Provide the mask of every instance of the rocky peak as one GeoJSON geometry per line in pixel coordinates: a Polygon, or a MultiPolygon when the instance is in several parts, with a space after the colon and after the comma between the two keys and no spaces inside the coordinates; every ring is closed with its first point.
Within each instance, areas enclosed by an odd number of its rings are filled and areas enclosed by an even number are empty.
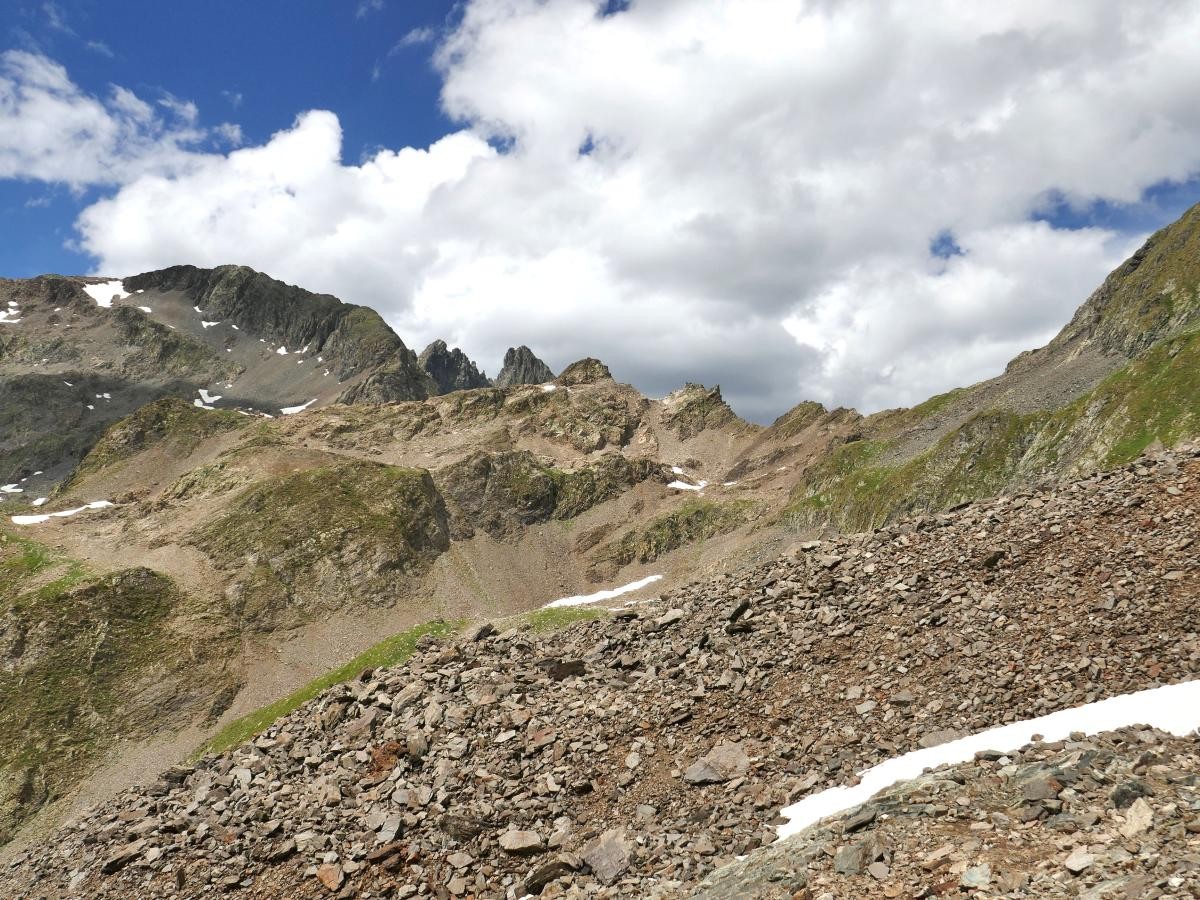
{"type": "Polygon", "coordinates": [[[365,400],[376,402],[423,399],[434,393],[434,386],[411,351],[375,310],[343,302],[332,295],[315,293],[277,280],[244,266],[230,265],[207,269],[183,265],[133,276],[124,280],[126,291],[182,292],[207,317],[229,322],[261,338],[276,341],[288,348],[305,347],[328,358],[328,366],[340,382],[365,373],[369,376],[340,399],[346,402],[365,400]]]}
{"type": "Polygon", "coordinates": [[[607,366],[597,359],[589,357],[577,361],[571,364],[562,372],[557,381],[564,386],[588,384],[601,380],[612,379],[611,373],[607,366]]]}
{"type": "MultiPolygon", "coordinates": [[[[1082,340],[1094,341],[1104,352],[1132,357],[1164,337],[1190,330],[1200,319],[1200,204],[1196,204],[1176,221],[1153,234],[1133,255],[1107,277],[1103,283],[1077,311],[1071,321],[1054,340],[1048,349],[1058,349],[1082,340]]],[[[1021,360],[1030,354],[1023,354],[1016,359],[1021,360]]]]}
{"type": "Polygon", "coordinates": [[[504,388],[528,384],[539,384],[551,381],[555,378],[553,371],[525,345],[515,348],[509,348],[505,355],[502,369],[495,381],[495,387],[504,388]]]}
{"type": "Polygon", "coordinates": [[[445,341],[438,339],[429,344],[418,357],[419,364],[436,384],[439,395],[461,390],[489,387],[491,382],[484,373],[480,372],[473,361],[459,348],[449,349],[445,341]]]}

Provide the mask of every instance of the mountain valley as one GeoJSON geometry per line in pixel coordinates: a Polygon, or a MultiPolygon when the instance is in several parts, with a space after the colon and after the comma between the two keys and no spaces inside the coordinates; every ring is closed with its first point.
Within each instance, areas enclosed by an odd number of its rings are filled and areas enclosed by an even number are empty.
{"type": "MultiPolygon", "coordinates": [[[[377,313],[237,267],[175,267],[121,279],[51,276],[0,283],[0,813],[13,896],[356,897],[733,895],[794,897],[918,896],[936,874],[949,897],[976,891],[963,874],[987,864],[993,895],[1067,896],[1134,876],[1174,897],[1196,889],[1200,797],[1182,774],[1196,741],[1145,730],[1022,750],[1015,761],[1086,769],[1097,784],[1144,775],[1156,784],[1154,847],[1126,837],[1125,857],[1085,849],[1123,825],[1126,806],[1104,802],[1098,787],[1041,798],[1038,807],[920,800],[935,812],[892,817],[857,869],[837,868],[848,825],[807,831],[793,863],[765,862],[783,807],[900,752],[1066,707],[1200,676],[1195,543],[1200,425],[1200,205],[1154,236],[1098,288],[1050,345],[1017,357],[1000,376],[903,409],[866,415],[804,401],[766,427],[741,420],[715,387],[688,384],[660,399],[647,398],[590,357],[554,372],[527,347],[511,348],[494,380],[442,340],[415,354],[377,313]],[[909,827],[955,845],[945,866],[921,867],[909,827]],[[1094,860],[1075,874],[1041,851],[1046,831],[1094,860]]],[[[997,756],[946,776],[964,791],[1009,789],[997,756]]],[[[923,796],[955,791],[936,781],[911,788],[923,796]]]]}

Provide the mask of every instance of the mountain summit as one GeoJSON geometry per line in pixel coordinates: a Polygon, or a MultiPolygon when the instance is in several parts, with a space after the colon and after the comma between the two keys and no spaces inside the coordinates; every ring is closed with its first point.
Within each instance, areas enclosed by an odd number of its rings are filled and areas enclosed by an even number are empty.
{"type": "Polygon", "coordinates": [[[509,348],[505,355],[502,368],[494,383],[497,387],[504,388],[518,385],[539,384],[551,381],[555,378],[553,371],[525,345],[515,348],[509,348]]]}
{"type": "Polygon", "coordinates": [[[435,383],[440,394],[491,386],[491,381],[478,370],[474,362],[459,348],[449,349],[445,341],[438,339],[429,344],[418,357],[418,362],[435,383]]]}

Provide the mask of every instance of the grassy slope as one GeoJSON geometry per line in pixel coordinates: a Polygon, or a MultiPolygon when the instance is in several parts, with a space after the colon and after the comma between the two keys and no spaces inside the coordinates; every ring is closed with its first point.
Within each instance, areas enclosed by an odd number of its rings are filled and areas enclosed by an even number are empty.
{"type": "Polygon", "coordinates": [[[1062,474],[1098,466],[1111,467],[1132,460],[1154,441],[1169,445],[1200,432],[1200,332],[1193,331],[1163,340],[1079,398],[1059,410],[1020,415],[1003,411],[984,411],[941,439],[935,446],[904,465],[881,465],[889,445],[886,440],[859,441],[844,446],[813,470],[795,490],[786,513],[796,525],[809,525],[827,521],[852,530],[872,528],[901,513],[916,510],[934,510],[1005,491],[1046,474],[1062,474]]]}
{"type": "Polygon", "coordinates": [[[135,737],[165,723],[175,711],[207,692],[217,679],[205,665],[205,653],[219,653],[219,641],[194,642],[181,637],[171,626],[171,619],[187,603],[170,579],[146,569],[132,569],[101,576],[90,574],[83,565],[21,536],[3,533],[0,542],[0,842],[42,805],[78,781],[116,739],[135,737]]]}

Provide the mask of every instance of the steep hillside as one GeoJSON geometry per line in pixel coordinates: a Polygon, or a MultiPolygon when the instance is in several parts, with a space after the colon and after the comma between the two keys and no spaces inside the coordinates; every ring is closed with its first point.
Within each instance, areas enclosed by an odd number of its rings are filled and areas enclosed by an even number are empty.
{"type": "Polygon", "coordinates": [[[371,669],[315,698],[236,749],[169,770],[158,781],[120,796],[21,856],[2,876],[14,897],[50,897],[71,889],[88,897],[173,896],[293,897],[438,896],[687,896],[702,885],[738,885],[737,893],[710,888],[708,896],[794,896],[794,891],[834,889],[840,897],[913,895],[981,866],[1023,896],[1049,896],[1130,872],[1194,883],[1194,773],[1195,739],[1171,743],[1141,729],[1095,741],[1078,734],[1070,747],[999,747],[972,769],[884,796],[872,810],[814,836],[819,854],[791,843],[722,874],[721,869],[773,842],[783,807],[899,753],[1111,696],[1200,677],[1200,573],[1195,554],[1200,483],[1200,445],[1057,487],[1010,496],[950,513],[906,519],[880,531],[803,543],[791,554],[630,604],[547,636],[528,628],[474,628],[458,640],[421,639],[412,658],[396,667],[371,669]],[[1084,865],[1064,870],[1062,860],[1127,826],[1135,797],[1151,799],[1151,818],[1084,865]],[[952,845],[924,869],[916,863],[937,848],[905,835],[915,828],[952,845]],[[922,803],[920,820],[897,806],[922,803]],[[1006,750],[1020,767],[1000,769],[1006,750]]]}
{"type": "Polygon", "coordinates": [[[1109,276],[1047,347],[1020,355],[998,378],[933,398],[912,409],[882,413],[862,420],[857,439],[808,470],[794,490],[789,513],[798,524],[832,523],[849,529],[870,527],[906,511],[941,509],[1050,477],[1061,477],[1129,461],[1154,442],[1169,445],[1200,432],[1200,206],[1193,207],[1178,221],[1154,234],[1133,256],[1109,276]]]}

